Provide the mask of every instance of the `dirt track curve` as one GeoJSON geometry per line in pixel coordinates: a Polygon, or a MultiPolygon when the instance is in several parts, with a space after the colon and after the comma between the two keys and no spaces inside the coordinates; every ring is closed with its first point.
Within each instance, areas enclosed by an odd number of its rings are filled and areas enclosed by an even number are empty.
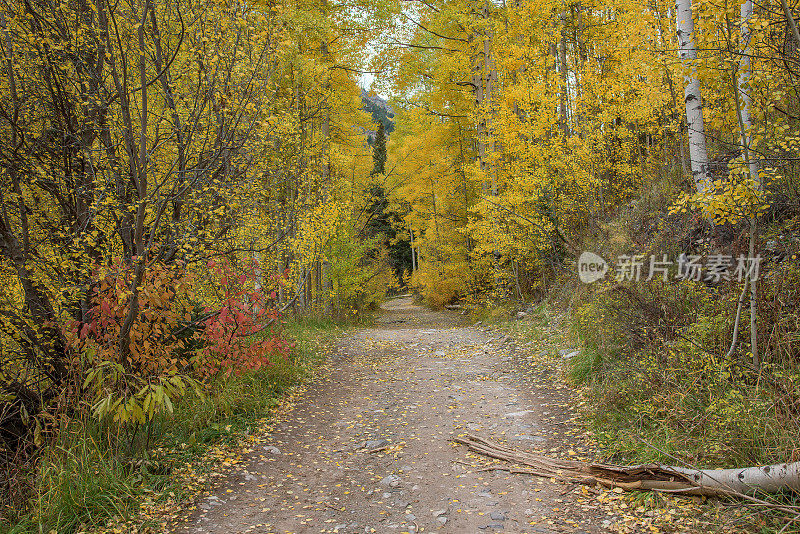
{"type": "Polygon", "coordinates": [[[564,447],[570,414],[564,392],[517,372],[515,349],[484,329],[459,326],[458,312],[433,312],[414,305],[408,296],[388,302],[375,327],[353,331],[337,341],[329,374],[312,384],[286,420],[205,498],[198,502],[197,509],[175,533],[237,534],[242,533],[406,533],[427,532],[456,533],[593,533],[602,531],[599,517],[581,489],[500,470],[485,470],[488,460],[469,455],[464,447],[453,444],[449,439],[465,432],[505,441],[516,447],[541,451],[564,447]]]}

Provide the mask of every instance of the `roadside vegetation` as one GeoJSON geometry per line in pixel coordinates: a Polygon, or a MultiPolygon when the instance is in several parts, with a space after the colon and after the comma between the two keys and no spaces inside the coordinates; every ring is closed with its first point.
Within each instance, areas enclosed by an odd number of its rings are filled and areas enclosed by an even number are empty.
{"type": "Polygon", "coordinates": [[[128,532],[163,531],[163,525],[187,509],[214,477],[235,463],[240,455],[273,422],[273,414],[310,378],[321,370],[327,344],[343,328],[328,321],[299,321],[286,324],[287,337],[294,342],[287,359],[258,370],[215,377],[200,394],[188,393],[170,414],[158,414],[147,434],[126,432],[119,436],[111,426],[98,421],[89,414],[71,420],[52,442],[42,448],[38,462],[17,475],[19,505],[5,507],[0,532],[15,533],[121,531],[128,532]]]}

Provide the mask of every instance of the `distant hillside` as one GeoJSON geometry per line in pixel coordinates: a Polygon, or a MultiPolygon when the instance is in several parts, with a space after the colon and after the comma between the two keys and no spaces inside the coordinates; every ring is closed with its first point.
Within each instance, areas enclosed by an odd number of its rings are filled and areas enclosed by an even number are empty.
{"type": "MultiPolygon", "coordinates": [[[[389,106],[387,101],[378,95],[370,96],[366,90],[362,88],[361,93],[362,107],[361,109],[371,114],[373,119],[376,123],[381,122],[383,123],[387,136],[391,134],[395,127],[393,119],[394,117],[394,110],[389,106]]],[[[369,144],[372,145],[374,139],[375,131],[366,130],[369,144]]]]}

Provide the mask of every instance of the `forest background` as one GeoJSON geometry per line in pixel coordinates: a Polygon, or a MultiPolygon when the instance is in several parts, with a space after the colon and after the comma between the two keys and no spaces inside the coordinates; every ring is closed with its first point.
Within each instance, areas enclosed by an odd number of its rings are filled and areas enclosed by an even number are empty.
{"type": "Polygon", "coordinates": [[[534,301],[540,311],[565,310],[582,352],[570,362],[569,377],[591,394],[590,423],[602,445],[632,460],[670,455],[708,466],[797,461],[800,412],[800,295],[799,52],[798,7],[784,0],[766,2],[593,0],[495,3],[470,0],[393,2],[388,0],[236,2],[5,0],[0,7],[3,58],[0,99],[0,274],[4,289],[0,302],[0,480],[3,524],[15,529],[64,532],[132,514],[150,488],[166,490],[175,464],[252,424],[289,387],[318,364],[312,342],[324,338],[324,322],[362,320],[393,289],[411,287],[432,306],[461,302],[483,318],[511,317],[534,301]],[[586,286],[577,280],[577,256],[586,249],[607,258],[640,255],[662,258],[761,255],[759,277],[614,279],[586,286]],[[374,90],[391,97],[391,107],[357,86],[365,72],[375,73],[374,90]],[[661,453],[641,444],[647,435],[661,453]]]}

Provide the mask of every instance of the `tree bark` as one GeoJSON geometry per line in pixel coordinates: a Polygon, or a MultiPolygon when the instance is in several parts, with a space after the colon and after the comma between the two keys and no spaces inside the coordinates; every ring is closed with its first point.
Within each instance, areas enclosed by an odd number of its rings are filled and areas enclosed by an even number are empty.
{"type": "MultiPolygon", "coordinates": [[[[742,150],[746,166],[755,191],[760,192],[763,187],[759,172],[759,164],[750,147],[751,143],[752,120],[750,111],[751,101],[749,86],[751,65],[750,60],[750,41],[751,37],[749,22],[753,12],[752,0],[746,0],[741,7],[741,31],[742,49],[739,67],[738,80],[734,80],[735,88],[735,105],[740,129],[742,150]]],[[[750,286],[750,328],[752,364],[757,368],[760,364],[758,341],[758,295],[757,280],[752,278],[751,273],[750,286]]],[[[756,214],[753,213],[750,220],[749,253],[750,259],[755,257],[758,232],[756,214]]]]}
{"type": "Polygon", "coordinates": [[[793,36],[796,42],[796,46],[800,46],[800,33],[798,30],[796,23],[786,0],[781,0],[781,4],[788,23],[793,36]]]}
{"type": "Polygon", "coordinates": [[[568,73],[566,47],[567,46],[566,33],[566,20],[563,20],[562,24],[561,37],[559,49],[559,64],[560,86],[559,111],[561,131],[565,141],[569,134],[569,130],[567,106],[567,83],[568,73]]]}
{"type": "Polygon", "coordinates": [[[694,39],[694,30],[691,0],[677,0],[676,5],[677,33],[679,48],[679,56],[682,61],[684,68],[690,70],[690,74],[685,75],[685,104],[689,142],[689,153],[691,164],[691,169],[697,191],[704,194],[710,190],[710,179],[708,175],[708,158],[704,128],[703,107],[700,85],[693,62],[697,59],[697,51],[694,39]]]}
{"type": "Polygon", "coordinates": [[[452,440],[468,447],[470,451],[489,457],[527,467],[522,469],[509,469],[513,473],[522,473],[591,485],[599,484],[608,487],[617,487],[627,490],[648,490],[695,495],[720,496],[746,496],[756,493],[774,493],[787,489],[800,492],[800,462],[730,469],[696,469],[656,464],[625,466],[602,464],[552,458],[519,450],[472,435],[452,440]]]}

